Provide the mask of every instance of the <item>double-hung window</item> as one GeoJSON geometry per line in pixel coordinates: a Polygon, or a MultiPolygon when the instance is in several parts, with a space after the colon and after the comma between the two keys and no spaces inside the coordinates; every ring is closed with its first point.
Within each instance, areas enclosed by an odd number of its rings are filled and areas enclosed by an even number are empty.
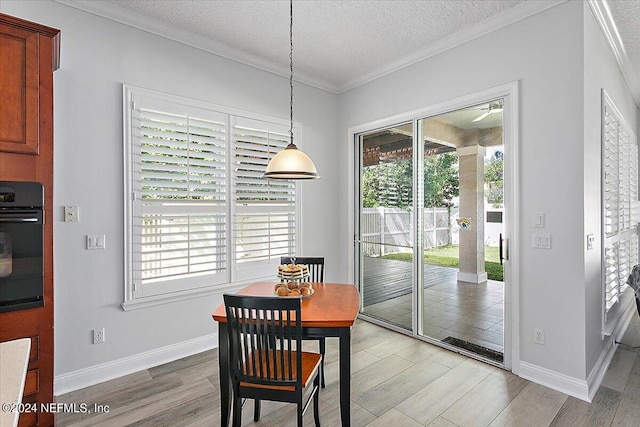
{"type": "Polygon", "coordinates": [[[133,308],[225,289],[243,281],[274,276],[280,256],[294,254],[298,220],[298,205],[295,184],[290,181],[272,181],[262,178],[268,161],[289,143],[288,127],[285,122],[196,101],[137,88],[124,86],[125,237],[125,309],[133,308]]]}
{"type": "Polygon", "coordinates": [[[604,90],[602,96],[602,208],[603,258],[602,263],[603,277],[602,281],[603,291],[603,332],[608,335],[612,333],[623,313],[627,278],[633,268],[639,261],[638,220],[638,149],[636,136],[604,90]]]}
{"type": "Polygon", "coordinates": [[[232,132],[233,146],[233,154],[232,158],[234,170],[233,184],[234,198],[234,210],[233,225],[235,244],[236,275],[239,281],[258,276],[269,265],[273,266],[274,260],[278,263],[281,256],[295,253],[296,221],[296,198],[295,187],[292,181],[283,181],[265,180],[262,176],[269,160],[289,143],[288,129],[283,126],[278,128],[273,124],[268,131],[261,121],[237,117],[233,126],[232,132]]]}

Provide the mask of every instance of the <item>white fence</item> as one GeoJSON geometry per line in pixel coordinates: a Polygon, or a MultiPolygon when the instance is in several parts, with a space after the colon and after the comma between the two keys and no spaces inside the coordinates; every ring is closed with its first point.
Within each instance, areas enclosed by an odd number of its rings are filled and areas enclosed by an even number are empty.
{"type": "MultiPolygon", "coordinates": [[[[411,252],[413,231],[413,212],[393,207],[380,207],[378,208],[366,208],[362,210],[361,223],[361,237],[363,256],[382,256],[390,253],[411,252]]],[[[453,227],[458,210],[457,206],[450,209],[444,208],[424,208],[424,247],[429,248],[441,246],[457,242],[457,227],[453,227]]]]}

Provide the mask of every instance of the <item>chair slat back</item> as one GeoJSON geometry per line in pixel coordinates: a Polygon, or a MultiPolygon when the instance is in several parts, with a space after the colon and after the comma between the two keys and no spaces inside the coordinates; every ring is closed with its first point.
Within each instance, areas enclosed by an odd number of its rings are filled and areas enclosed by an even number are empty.
{"type": "Polygon", "coordinates": [[[224,294],[224,300],[227,317],[227,327],[229,335],[230,361],[233,376],[237,381],[270,386],[289,386],[302,387],[302,360],[301,351],[302,327],[298,319],[301,319],[300,298],[263,297],[224,294]]]}
{"type": "Polygon", "coordinates": [[[308,266],[309,270],[310,277],[305,280],[313,282],[324,282],[324,264],[325,262],[324,257],[302,257],[283,256],[281,259],[281,264],[291,264],[293,259],[295,258],[295,264],[303,264],[308,266]]]}

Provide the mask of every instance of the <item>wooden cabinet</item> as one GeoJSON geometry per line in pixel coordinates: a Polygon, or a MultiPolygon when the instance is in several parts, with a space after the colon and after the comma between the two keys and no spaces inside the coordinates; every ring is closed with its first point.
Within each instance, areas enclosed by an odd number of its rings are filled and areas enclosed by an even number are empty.
{"type": "MultiPolygon", "coordinates": [[[[30,22],[0,13],[0,181],[35,181],[43,184],[45,192],[45,216],[43,248],[44,260],[44,307],[0,313],[0,342],[20,338],[31,338],[31,350],[23,402],[53,402],[53,212],[53,71],[59,67],[59,30],[30,22]]],[[[25,413],[20,416],[19,426],[52,426],[55,420],[52,413],[25,413]]]]}
{"type": "Polygon", "coordinates": [[[0,150],[14,152],[33,154],[38,154],[37,110],[38,104],[37,90],[38,82],[37,60],[38,44],[38,34],[10,26],[0,27],[0,50],[5,58],[13,59],[0,62],[0,85],[3,89],[3,95],[0,99],[0,117],[2,117],[2,125],[0,129],[0,150]]]}

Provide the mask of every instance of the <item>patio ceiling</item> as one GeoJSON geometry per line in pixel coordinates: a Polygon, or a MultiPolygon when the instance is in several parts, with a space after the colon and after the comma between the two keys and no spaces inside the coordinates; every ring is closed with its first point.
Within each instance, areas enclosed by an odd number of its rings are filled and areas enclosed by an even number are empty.
{"type": "MultiPolygon", "coordinates": [[[[484,119],[474,122],[480,115],[487,111],[489,104],[483,104],[424,119],[423,123],[425,136],[424,147],[425,156],[429,156],[454,151],[458,148],[474,145],[479,145],[485,147],[502,144],[502,113],[489,114],[484,119]]],[[[400,125],[377,131],[363,136],[363,166],[370,166],[385,162],[412,159],[413,151],[412,123],[400,125]]]]}

